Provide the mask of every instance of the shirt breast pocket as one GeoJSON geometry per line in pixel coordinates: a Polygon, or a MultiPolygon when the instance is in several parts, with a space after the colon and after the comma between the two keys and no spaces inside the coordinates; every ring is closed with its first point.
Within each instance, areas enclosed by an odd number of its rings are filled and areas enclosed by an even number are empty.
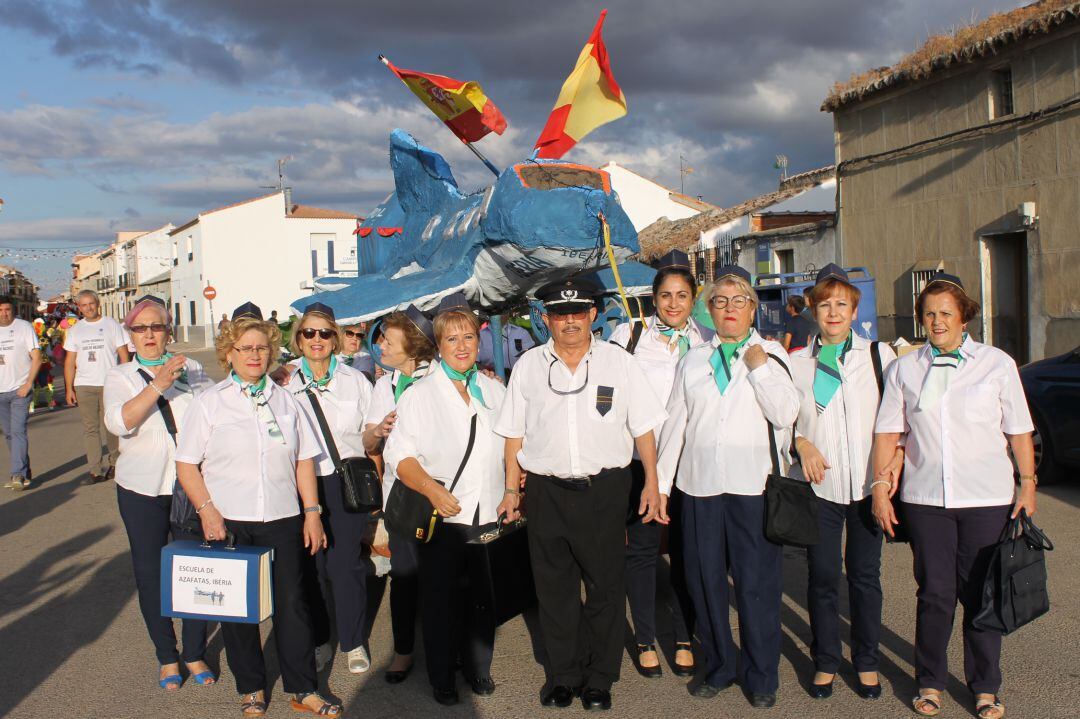
{"type": "Polygon", "coordinates": [[[283,414],[277,418],[277,422],[286,446],[291,450],[296,451],[298,448],[298,438],[296,416],[292,414],[283,414]]]}
{"type": "Polygon", "coordinates": [[[965,419],[970,422],[984,424],[1000,424],[1001,409],[997,389],[991,385],[977,385],[966,389],[963,394],[964,414],[965,419]]]}
{"type": "Polygon", "coordinates": [[[589,393],[589,415],[591,419],[605,423],[615,423],[619,414],[621,395],[613,386],[597,385],[590,388],[589,393]]]}

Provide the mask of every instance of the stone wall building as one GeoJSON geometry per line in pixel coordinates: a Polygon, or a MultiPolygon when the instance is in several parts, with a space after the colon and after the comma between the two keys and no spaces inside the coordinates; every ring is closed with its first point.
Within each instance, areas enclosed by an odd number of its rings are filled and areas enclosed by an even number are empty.
{"type": "Polygon", "coordinates": [[[19,270],[13,267],[0,265],[0,295],[9,295],[14,302],[14,308],[17,317],[28,321],[32,320],[37,311],[39,301],[38,296],[38,287],[19,270]]]}

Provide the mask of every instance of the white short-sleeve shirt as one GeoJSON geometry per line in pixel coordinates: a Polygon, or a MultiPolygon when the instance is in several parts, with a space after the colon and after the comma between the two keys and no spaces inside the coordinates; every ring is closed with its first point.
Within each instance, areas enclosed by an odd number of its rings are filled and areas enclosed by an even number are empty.
{"type": "Polygon", "coordinates": [[[593,339],[590,348],[573,373],[556,353],[553,341],[527,351],[517,362],[495,429],[503,437],[524,439],[517,459],[522,469],[534,474],[564,478],[585,478],[598,474],[601,470],[626,467],[632,459],[634,439],[660,427],[667,416],[653,389],[633,357],[620,347],[593,339]],[[572,394],[558,394],[555,390],[572,394]]]}
{"type": "Polygon", "coordinates": [[[76,353],[76,370],[73,386],[103,386],[106,375],[110,369],[118,364],[117,349],[128,346],[129,340],[126,330],[112,317],[103,316],[95,321],[80,320],[72,327],[67,329],[63,347],[65,351],[76,353]]]}
{"type": "Polygon", "coordinates": [[[959,347],[964,361],[955,371],[940,402],[930,411],[918,410],[919,395],[932,361],[930,344],[897,359],[886,374],[886,385],[874,432],[906,434],[906,455],[899,496],[903,502],[951,508],[1011,505],[1014,498],[1013,466],[1009,456],[1006,434],[1022,434],[1034,431],[1031,416],[1015,362],[1000,349],[974,341],[969,336],[959,347]]]}
{"type": "Polygon", "coordinates": [[[493,431],[494,422],[507,390],[500,383],[481,374],[478,379],[487,407],[482,406],[472,397],[468,405],[463,401],[452,380],[437,365],[430,374],[410,387],[400,398],[398,422],[386,442],[384,453],[386,466],[395,468],[406,458],[413,457],[432,478],[442,483],[449,489],[464,456],[468,440],[471,418],[477,416],[477,429],[473,449],[453,493],[461,508],[460,513],[444,521],[470,525],[478,507],[480,524],[496,521],[496,509],[502,500],[505,475],[503,461],[504,440],[493,431]]]}
{"type": "MultiPolygon", "coordinates": [[[[781,472],[786,468],[792,428],[799,410],[798,394],[787,372],[773,358],[751,372],[745,362],[745,348],[731,368],[731,379],[723,395],[716,386],[709,358],[719,342],[715,336],[710,343],[691,349],[679,364],[667,409],[669,417],[662,430],[659,446],[658,474],[661,493],[670,495],[673,485],[690,496],[703,497],[723,494],[761,495],[768,475],[772,470],[768,425],[774,425],[781,472]]],[[[764,339],[752,329],[748,345],[761,345],[766,352],[787,363],[786,351],[778,343],[764,339]]]]}
{"type": "Polygon", "coordinates": [[[40,349],[33,326],[25,320],[16,318],[7,327],[0,327],[0,392],[10,392],[16,390],[28,381],[31,364],[31,352],[40,349]]]}
{"type": "MultiPolygon", "coordinates": [[[[364,422],[365,430],[368,426],[380,424],[386,416],[397,409],[397,402],[395,398],[395,388],[403,375],[399,370],[385,374],[376,381],[372,394],[372,398],[364,422]]],[[[384,463],[383,482],[384,498],[388,497],[390,489],[395,479],[395,474],[392,466],[388,463],[384,463]]],[[[417,381],[428,373],[432,365],[425,363],[416,368],[413,376],[417,377],[417,381]]],[[[406,388],[405,393],[412,390],[413,384],[406,388]]]]}
{"type": "MultiPolygon", "coordinates": [[[[842,384],[821,414],[817,410],[813,388],[817,368],[816,341],[790,355],[790,366],[800,401],[796,435],[804,437],[820,451],[829,465],[823,483],[812,485],[818,497],[839,504],[857,502],[870,495],[870,486],[873,480],[872,453],[874,427],[881,395],[873,365],[873,343],[853,333],[851,348],[839,366],[842,384]]],[[[896,358],[895,351],[885,343],[876,343],[883,372],[896,358]]],[[[791,467],[791,478],[805,479],[801,463],[791,467]]]]}
{"type": "Polygon", "coordinates": [[[300,511],[296,481],[296,463],[300,460],[318,457],[322,451],[315,432],[291,393],[267,380],[264,395],[284,438],[284,442],[271,436],[257,415],[251,400],[230,376],[196,396],[185,417],[185,426],[180,430],[176,461],[192,464],[202,464],[201,471],[213,503],[225,518],[237,521],[267,522],[297,515],[300,511]]]}
{"type": "MultiPolygon", "coordinates": [[[[104,387],[104,416],[107,429],[119,438],[119,457],[116,464],[115,482],[126,489],[145,496],[168,495],[172,493],[176,477],[175,454],[176,444],[168,432],[161,412],[155,406],[139,426],[127,427],[122,416],[123,406],[146,388],[147,383],[139,373],[140,367],[135,361],[112,367],[107,375],[104,387]]],[[[186,416],[196,394],[214,385],[199,362],[187,358],[185,367],[189,384],[175,383],[164,392],[164,398],[169,404],[178,432],[185,426],[186,416]]],[[[153,378],[153,372],[146,371],[153,378]]]]}
{"type": "MultiPolygon", "coordinates": [[[[341,459],[365,456],[362,439],[363,428],[372,396],[372,385],[360,371],[343,364],[338,364],[332,378],[321,391],[313,390],[329,426],[341,459]]],[[[286,387],[295,397],[297,403],[304,413],[317,436],[322,452],[316,463],[317,476],[327,476],[334,473],[334,466],[310,401],[304,389],[306,383],[299,368],[292,376],[286,387]]]]}

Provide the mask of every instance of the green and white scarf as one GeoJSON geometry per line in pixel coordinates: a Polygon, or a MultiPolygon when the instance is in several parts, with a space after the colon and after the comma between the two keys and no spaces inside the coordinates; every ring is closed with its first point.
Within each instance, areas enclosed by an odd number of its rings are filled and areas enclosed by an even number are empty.
{"type": "Polygon", "coordinates": [[[482,405],[486,410],[488,407],[483,396],[482,390],[479,385],[479,372],[475,364],[469,369],[464,372],[459,372],[448,365],[445,360],[441,360],[440,363],[444,372],[450,379],[465,382],[468,393],[482,405]]]}
{"type": "Polygon", "coordinates": [[[329,367],[326,373],[321,379],[315,380],[312,372],[306,358],[301,358],[301,378],[305,383],[304,390],[315,390],[319,392],[327,391],[327,386],[334,374],[338,364],[338,360],[336,356],[331,356],[329,367]]]}
{"type": "Polygon", "coordinates": [[[656,316],[655,330],[669,339],[668,346],[670,352],[671,347],[677,343],[680,358],[688,352],[691,344],[689,335],[690,331],[690,320],[688,319],[682,329],[676,329],[666,325],[656,316]]]}
{"type": "Polygon", "coordinates": [[[251,401],[257,417],[266,428],[270,437],[279,441],[284,445],[286,441],[269,406],[268,401],[264,394],[267,384],[267,375],[263,375],[258,382],[252,383],[241,380],[233,371],[229,376],[240,386],[242,391],[251,401]]]}
{"type": "MultiPolygon", "coordinates": [[[[931,364],[922,387],[917,407],[923,411],[935,408],[940,402],[944,395],[953,376],[965,361],[958,348],[950,352],[944,352],[931,345],[931,364]]],[[[961,346],[968,340],[968,336],[965,332],[962,337],[961,346]]]]}
{"type": "MultiPolygon", "coordinates": [[[[175,355],[167,352],[164,355],[156,359],[147,359],[136,353],[135,358],[137,363],[143,367],[159,367],[163,365],[175,355]]],[[[186,368],[184,368],[175,382],[184,385],[189,385],[188,377],[186,368]]]]}
{"type": "Polygon", "coordinates": [[[748,342],[753,333],[752,329],[742,341],[731,343],[719,342],[710,356],[709,361],[713,371],[713,377],[720,394],[724,394],[730,382],[732,374],[731,367],[738,358],[742,349],[748,342]]]}
{"type": "Polygon", "coordinates": [[[847,338],[843,343],[832,345],[825,345],[821,344],[820,336],[815,339],[815,351],[817,362],[813,385],[813,391],[818,415],[822,414],[843,383],[839,368],[839,364],[844,362],[846,356],[852,346],[852,334],[850,330],[847,338]]]}

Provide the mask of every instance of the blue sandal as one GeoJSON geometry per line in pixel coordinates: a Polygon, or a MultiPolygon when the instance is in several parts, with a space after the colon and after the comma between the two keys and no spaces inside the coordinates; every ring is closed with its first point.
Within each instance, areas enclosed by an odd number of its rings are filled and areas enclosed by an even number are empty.
{"type": "MultiPolygon", "coordinates": [[[[191,670],[191,663],[185,662],[192,679],[195,683],[201,686],[209,686],[216,683],[216,677],[212,670],[206,669],[208,670],[196,673],[191,670]]],[[[199,662],[204,661],[200,659],[199,662]]]]}
{"type": "Polygon", "coordinates": [[[183,683],[182,677],[178,674],[172,674],[160,679],[159,680],[159,687],[168,691],[176,691],[180,689],[183,683]]]}

